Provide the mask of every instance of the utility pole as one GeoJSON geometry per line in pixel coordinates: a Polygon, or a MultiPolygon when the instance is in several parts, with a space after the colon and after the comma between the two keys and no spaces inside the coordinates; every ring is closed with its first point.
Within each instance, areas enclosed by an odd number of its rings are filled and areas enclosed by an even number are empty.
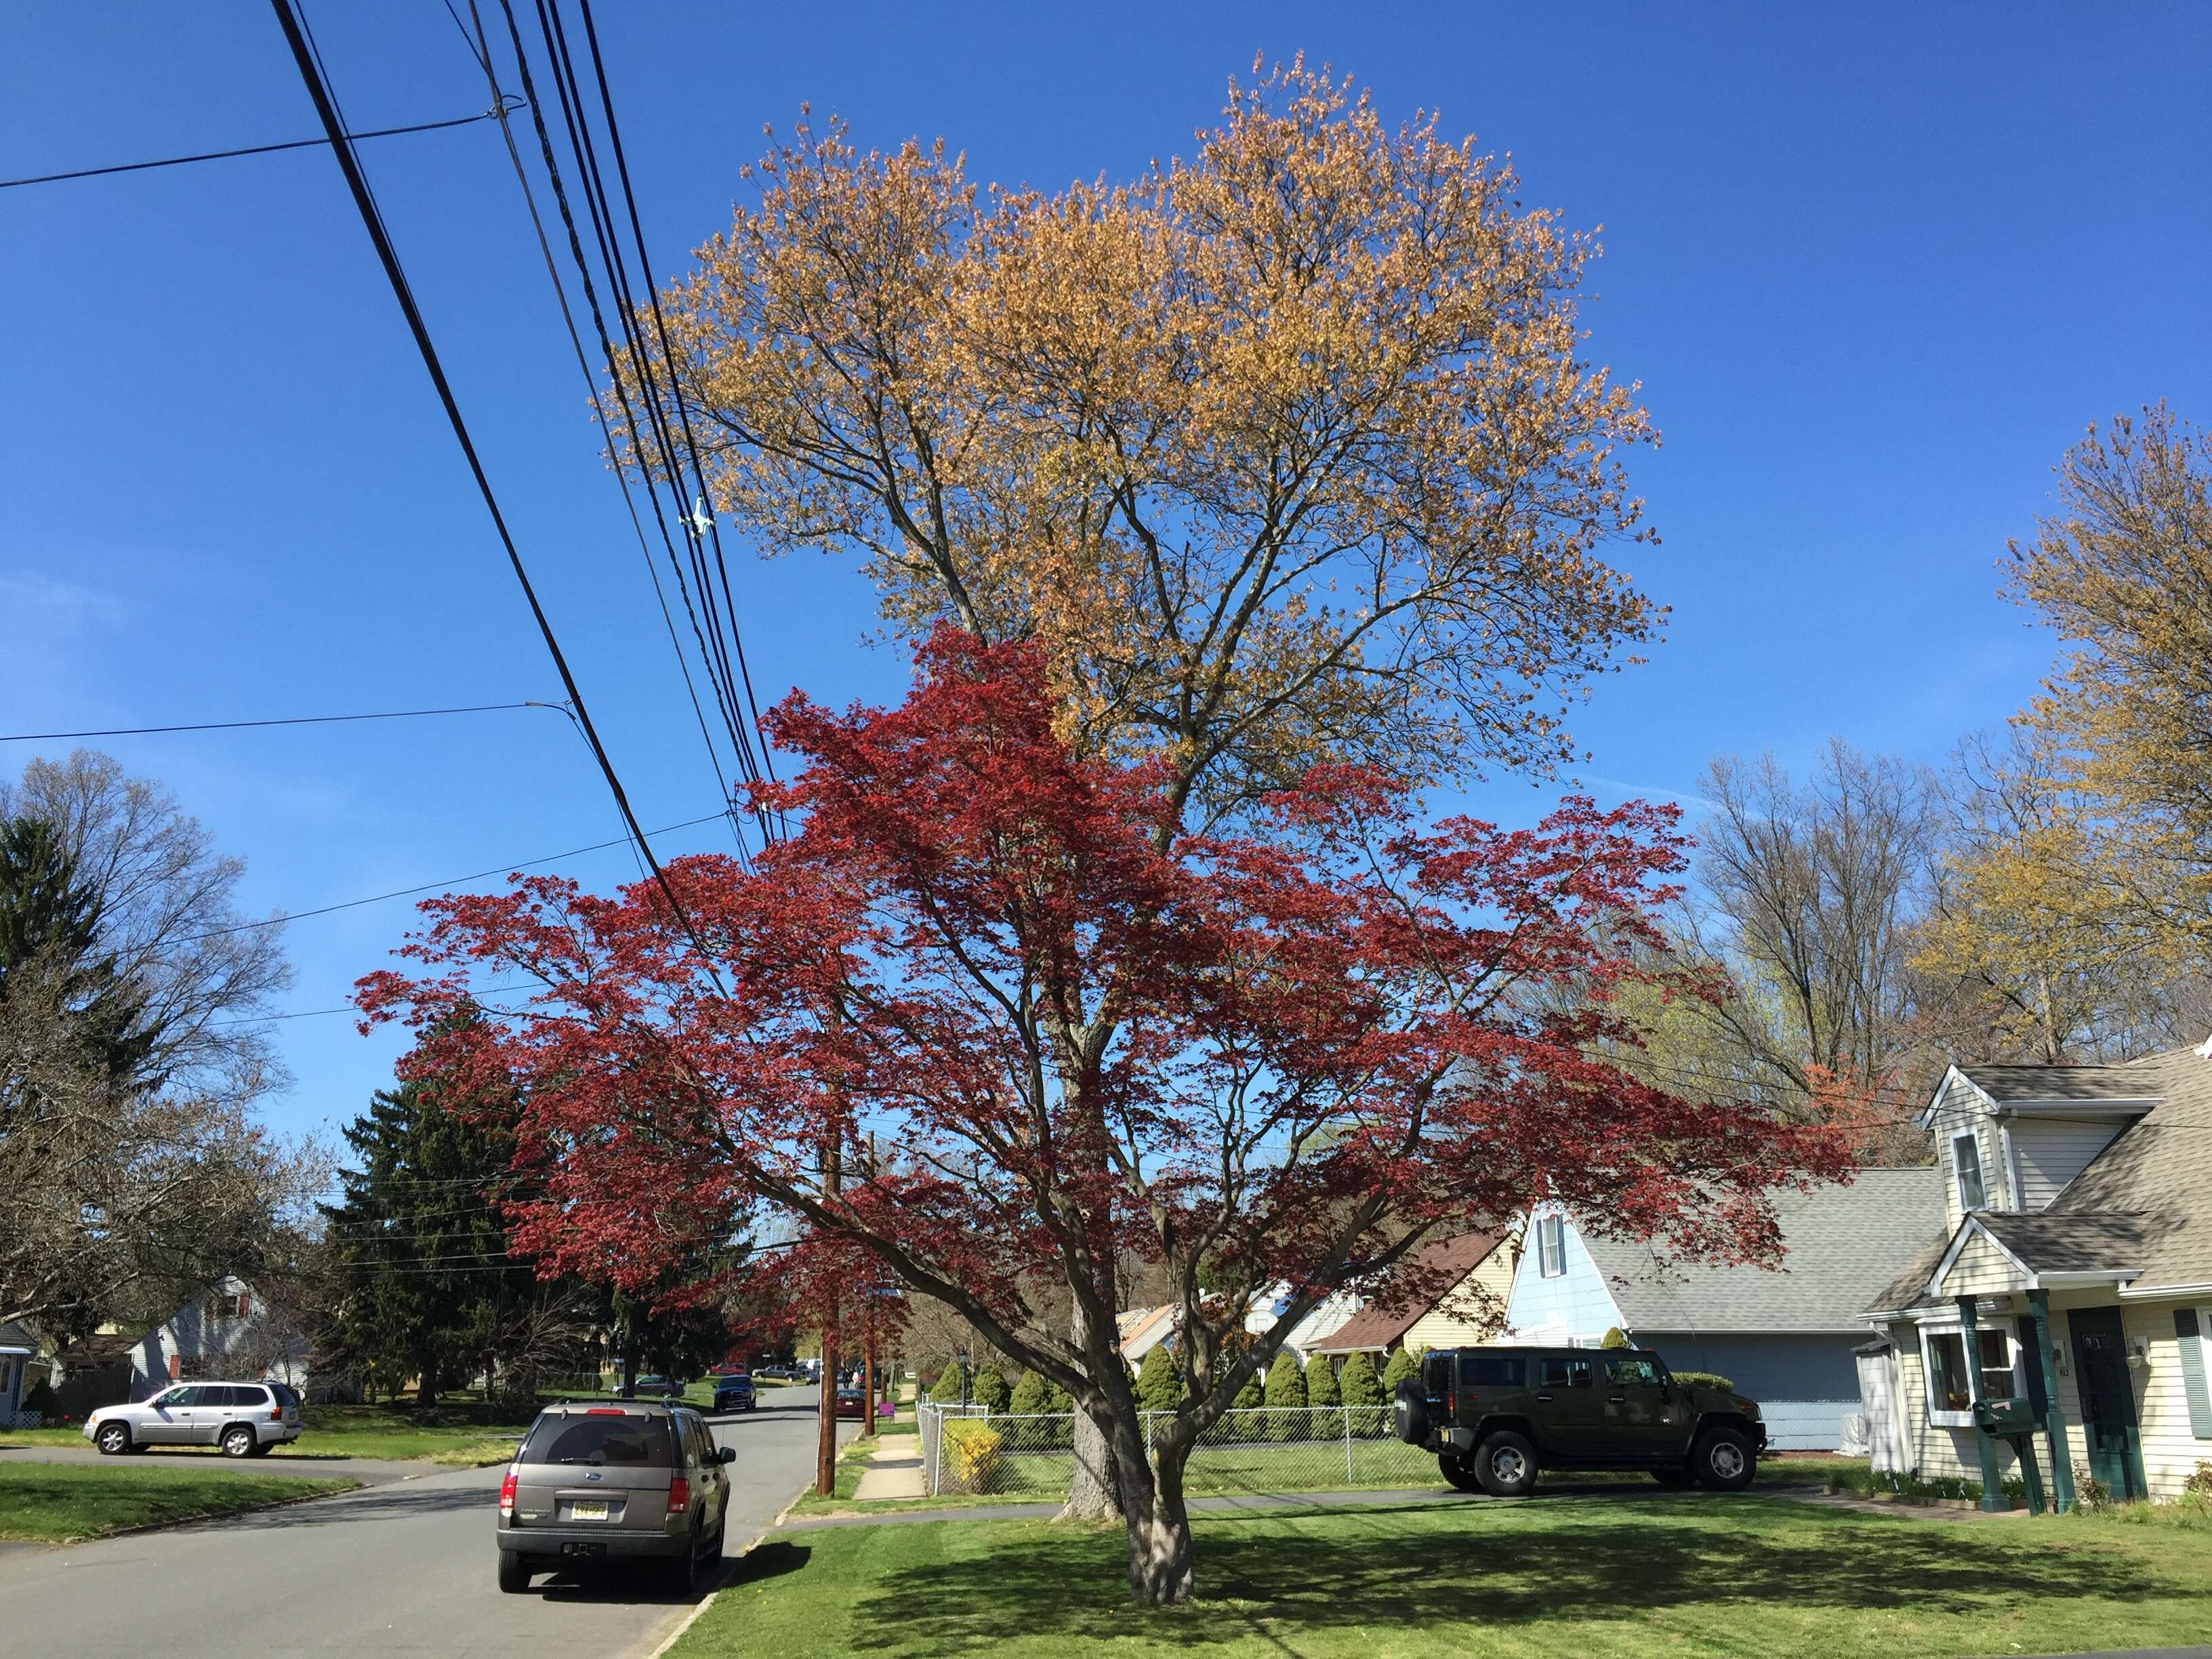
{"type": "MultiPolygon", "coordinates": [[[[820,1335],[822,1368],[818,1407],[817,1495],[834,1496],[836,1454],[836,1407],[840,1358],[838,1350],[839,1298],[834,1280],[828,1290],[820,1335]]],[[[833,1122],[822,1152],[822,1182],[824,1194],[834,1199],[842,1188],[841,1127],[833,1122]]]]}

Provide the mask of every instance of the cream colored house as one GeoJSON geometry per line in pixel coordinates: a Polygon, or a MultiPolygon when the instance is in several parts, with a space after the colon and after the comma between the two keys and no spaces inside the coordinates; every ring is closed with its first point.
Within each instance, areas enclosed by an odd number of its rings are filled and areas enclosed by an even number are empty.
{"type": "Polygon", "coordinates": [[[1974,1426],[1977,1400],[2024,1399],[2041,1430],[2031,1444],[2061,1504],[2071,1500],[2076,1468],[2087,1471],[2118,1499],[2173,1497],[2212,1447],[2212,1060],[2203,1048],[2177,1050],[2113,1066],[1957,1066],[1947,1073],[1918,1120],[1933,1135],[1946,1193],[1946,1230],[1865,1314],[1883,1340],[1860,1352],[1862,1389],[1876,1467],[1981,1480],[1986,1488],[2016,1471],[2010,1447],[1974,1426]]]}
{"type": "Polygon", "coordinates": [[[1508,1231],[1474,1233],[1432,1242],[1415,1256],[1415,1266],[1447,1287],[1429,1299],[1388,1310],[1374,1306],[1363,1307],[1330,1333],[1310,1344],[1309,1351],[1340,1358],[1358,1351],[1379,1357],[1402,1346],[1416,1349],[1480,1344],[1498,1340],[1518,1253],[1518,1229],[1508,1231]]]}

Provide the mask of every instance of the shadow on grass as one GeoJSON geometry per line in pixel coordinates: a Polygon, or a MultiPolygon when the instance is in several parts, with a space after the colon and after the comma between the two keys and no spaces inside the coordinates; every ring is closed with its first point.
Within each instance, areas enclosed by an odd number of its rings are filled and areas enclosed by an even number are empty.
{"type": "MultiPolygon", "coordinates": [[[[1198,1602],[1173,1617],[1147,1623],[1149,1640],[1194,1647],[1255,1632],[1416,1632],[1619,1620],[1700,1606],[1725,1620],[1732,1607],[1772,1601],[1807,1609],[1980,1612],[2016,1608],[2023,1598],[2138,1600],[2156,1596],[2203,1599],[2212,1619],[2212,1593],[2160,1578],[2136,1559],[2050,1546],[2007,1533],[1880,1520],[1844,1529],[1746,1516],[1742,1525],[1682,1509],[1621,1515],[1610,1504],[1539,1527],[1492,1528],[1461,1534],[1436,1526],[1437,1510],[1426,1504],[1361,1509],[1356,1525],[1308,1526],[1313,1516],[1201,1521],[1197,1534],[1198,1602]]],[[[935,1656],[981,1652],[1017,1638],[1106,1641],[1132,1633],[1119,1534],[1039,1531],[997,1544],[986,1557],[886,1573],[854,1607],[853,1645],[864,1652],[935,1656]]]]}

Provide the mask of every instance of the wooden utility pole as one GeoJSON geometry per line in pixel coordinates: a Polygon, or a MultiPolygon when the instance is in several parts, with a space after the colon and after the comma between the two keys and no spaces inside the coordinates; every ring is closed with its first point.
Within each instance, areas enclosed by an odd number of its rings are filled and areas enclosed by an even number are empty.
{"type": "MultiPolygon", "coordinates": [[[[834,1285],[830,1289],[821,1330],[821,1377],[818,1408],[817,1463],[816,1492],[823,1497],[834,1496],[836,1458],[836,1409],[839,1363],[839,1297],[834,1285]]],[[[823,1152],[823,1182],[824,1192],[834,1198],[842,1187],[842,1158],[839,1127],[834,1125],[823,1152]]]]}

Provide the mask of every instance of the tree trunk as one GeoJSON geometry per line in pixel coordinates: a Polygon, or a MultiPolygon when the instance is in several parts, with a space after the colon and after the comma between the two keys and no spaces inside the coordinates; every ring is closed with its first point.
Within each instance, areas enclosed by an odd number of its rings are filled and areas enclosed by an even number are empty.
{"type": "Polygon", "coordinates": [[[863,1373],[862,1390],[864,1414],[860,1434],[864,1437],[872,1437],[875,1434],[877,1371],[872,1349],[865,1349],[862,1356],[863,1373]]]}
{"type": "MultiPolygon", "coordinates": [[[[1117,1454],[1109,1432],[1078,1400],[1075,1405],[1073,1426],[1073,1460],[1068,1496],[1061,1518],[1097,1521],[1110,1520],[1122,1515],[1117,1454]]],[[[1119,1364],[1118,1348],[1114,1342],[1092,1343],[1082,1298],[1077,1297],[1072,1317],[1072,1338],[1077,1352],[1095,1358],[1103,1353],[1119,1364]]]]}
{"type": "Polygon", "coordinates": [[[439,1379],[434,1364],[425,1362],[418,1368],[415,1402],[417,1409],[426,1411],[435,1407],[439,1391],[439,1379]]]}
{"type": "Polygon", "coordinates": [[[1160,1447],[1155,1457],[1148,1460],[1139,1420],[1133,1411],[1126,1423],[1116,1420],[1114,1435],[1128,1553],[1128,1572],[1133,1598],[1140,1607],[1178,1606],[1191,1598],[1194,1582],[1192,1539],[1183,1492],[1183,1472],[1188,1447],[1160,1447]]]}

